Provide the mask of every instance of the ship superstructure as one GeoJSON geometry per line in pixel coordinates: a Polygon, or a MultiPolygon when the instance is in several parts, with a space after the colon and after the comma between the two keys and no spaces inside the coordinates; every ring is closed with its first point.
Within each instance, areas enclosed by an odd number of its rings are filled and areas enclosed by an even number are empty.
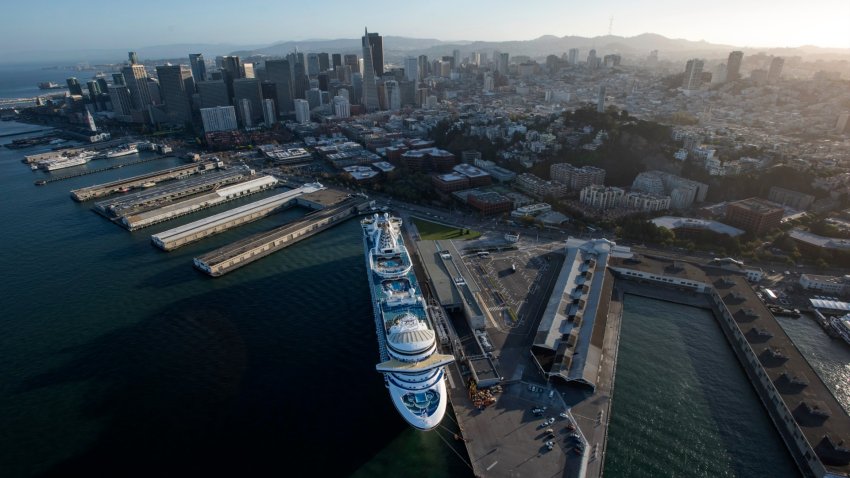
{"type": "Polygon", "coordinates": [[[375,367],[383,375],[393,403],[404,419],[418,430],[429,430],[437,426],[444,416],[448,400],[444,380],[444,366],[454,360],[453,356],[437,353],[435,330],[423,297],[420,293],[410,257],[401,234],[401,219],[385,213],[364,219],[361,223],[363,229],[365,253],[376,328],[382,362],[375,367]]]}

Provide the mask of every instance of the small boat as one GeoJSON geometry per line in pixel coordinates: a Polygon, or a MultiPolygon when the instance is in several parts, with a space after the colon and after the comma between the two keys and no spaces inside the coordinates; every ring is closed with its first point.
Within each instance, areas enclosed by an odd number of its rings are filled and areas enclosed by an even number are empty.
{"type": "Polygon", "coordinates": [[[47,181],[45,180],[37,180],[36,182],[35,180],[35,185],[39,186],[46,185],[47,183],[47,181]]]}
{"type": "Polygon", "coordinates": [[[142,188],[148,188],[156,186],[156,182],[154,182],[150,181],[152,182],[148,182],[141,184],[142,188]]]}
{"type": "Polygon", "coordinates": [[[124,193],[129,192],[131,188],[126,186],[124,187],[120,187],[118,191],[122,193],[124,193]]]}
{"type": "Polygon", "coordinates": [[[37,164],[33,163],[30,166],[32,171],[38,170],[39,168],[37,164]]]}

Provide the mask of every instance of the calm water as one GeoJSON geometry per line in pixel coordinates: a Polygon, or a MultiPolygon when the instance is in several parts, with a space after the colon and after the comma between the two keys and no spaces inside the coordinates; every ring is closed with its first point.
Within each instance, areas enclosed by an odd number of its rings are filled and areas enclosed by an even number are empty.
{"type": "Polygon", "coordinates": [[[23,98],[54,93],[61,93],[68,90],[40,90],[37,85],[41,82],[52,81],[61,85],[66,85],[66,79],[73,76],[79,79],[85,90],[85,83],[94,77],[97,71],[78,71],[58,69],[43,69],[44,65],[0,65],[0,98],[23,98]]]}
{"type": "MultiPolygon", "coordinates": [[[[409,429],[396,413],[374,368],[378,358],[358,224],[353,220],[215,281],[192,270],[191,259],[196,255],[303,213],[294,209],[167,254],[151,247],[149,235],[222,209],[216,208],[130,234],[69,199],[68,190],[174,165],[176,160],[157,161],[36,187],[32,181],[45,176],[18,162],[24,151],[0,148],[0,215],[3,247],[0,331],[0,476],[220,476],[347,476],[359,470],[359,476],[468,476],[468,469],[434,432],[423,434],[409,429]]],[[[1,122],[0,135],[18,126],[11,122],[1,122]]],[[[107,164],[97,160],[89,168],[107,164]]]]}
{"type": "Polygon", "coordinates": [[[800,475],[796,467],[711,313],[705,310],[629,295],[625,300],[605,473],[605,477],[795,477],[800,475]]]}

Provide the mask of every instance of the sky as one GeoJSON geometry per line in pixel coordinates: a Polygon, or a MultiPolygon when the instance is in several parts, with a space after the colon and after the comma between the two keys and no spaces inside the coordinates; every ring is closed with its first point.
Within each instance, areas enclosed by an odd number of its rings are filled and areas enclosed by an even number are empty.
{"type": "Polygon", "coordinates": [[[649,32],[673,38],[700,40],[743,47],[779,47],[809,45],[850,48],[850,0],[714,0],[707,2],[672,0],[533,0],[519,3],[515,0],[461,1],[431,0],[424,2],[353,0],[231,0],[133,0],[53,0],[19,1],[9,0],[0,7],[0,53],[116,48],[128,49],[179,43],[226,43],[240,45],[263,45],[289,40],[355,38],[360,36],[364,26],[381,34],[445,40],[528,40],[547,34],[589,36],[606,35],[613,16],[612,32],[616,35],[631,36],[649,32]]]}

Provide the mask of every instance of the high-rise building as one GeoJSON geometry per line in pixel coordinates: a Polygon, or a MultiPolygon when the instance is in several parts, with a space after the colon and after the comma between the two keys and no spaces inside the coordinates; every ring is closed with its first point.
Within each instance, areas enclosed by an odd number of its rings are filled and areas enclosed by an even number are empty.
{"type": "Polygon", "coordinates": [[[133,51],[129,51],[131,52],[128,52],[128,60],[130,65],[134,65],[139,64],[137,53],[133,51]]]}
{"type": "Polygon", "coordinates": [[[120,86],[118,85],[126,86],[126,82],[122,73],[118,72],[120,73],[113,73],[112,75],[113,81],[113,85],[120,86]]]}
{"type": "Polygon", "coordinates": [[[568,61],[570,65],[577,65],[578,63],[579,50],[577,48],[573,48],[568,51],[568,61]]]}
{"type": "Polygon", "coordinates": [[[233,85],[234,80],[244,78],[244,71],[242,68],[240,60],[238,56],[224,56],[221,60],[221,68],[222,78],[227,86],[228,96],[231,102],[234,96],[233,85]]]}
{"type": "Polygon", "coordinates": [[[352,97],[348,100],[354,104],[363,105],[363,81],[361,73],[356,72],[351,74],[352,86],[352,97]]]}
{"type": "Polygon", "coordinates": [[[784,63],[784,59],[781,57],[774,57],[771,61],[768,72],[767,77],[767,81],[770,83],[775,83],[779,81],[784,63]]]}
{"type": "Polygon", "coordinates": [[[132,104],[129,90],[123,85],[113,85],[109,86],[108,90],[110,98],[110,102],[112,103],[112,110],[117,116],[129,117],[132,113],[132,104]]]}
{"type": "Polygon", "coordinates": [[[86,83],[87,90],[88,90],[89,97],[93,102],[100,93],[99,86],[95,80],[91,80],[86,83]]]}
{"type": "Polygon", "coordinates": [[[142,110],[146,111],[148,106],[152,104],[152,100],[147,73],[143,65],[133,64],[122,68],[123,77],[130,92],[132,104],[135,110],[142,110]]]}
{"type": "Polygon", "coordinates": [[[98,76],[95,80],[97,82],[99,89],[100,93],[105,94],[109,93],[108,92],[108,84],[106,78],[102,76],[98,76]]]}
{"type": "Polygon", "coordinates": [[[401,109],[401,94],[399,82],[393,80],[389,80],[384,82],[387,110],[396,111],[401,109]]]}
{"type": "Polygon", "coordinates": [[[290,56],[290,65],[292,65],[293,72],[292,76],[293,80],[292,86],[293,90],[293,98],[304,99],[307,91],[309,87],[309,83],[307,75],[306,65],[306,61],[303,54],[297,54],[290,56]]]}
{"type": "Polygon", "coordinates": [[[454,48],[452,58],[453,56],[453,68],[456,69],[460,68],[461,63],[460,50],[454,48]]]}
{"type": "Polygon", "coordinates": [[[428,62],[428,57],[425,55],[419,55],[418,59],[418,73],[419,75],[418,80],[423,81],[428,75],[429,68],[428,67],[429,63],[428,62]]]}
{"type": "Polygon", "coordinates": [[[743,51],[732,51],[729,55],[727,62],[727,68],[726,81],[735,81],[741,78],[740,71],[743,55],[743,51]]]}
{"type": "Polygon", "coordinates": [[[291,83],[292,79],[292,73],[289,60],[267,60],[265,64],[267,78],[276,85],[278,112],[284,114],[292,111],[293,107],[292,98],[293,100],[291,83]]]}
{"type": "Polygon", "coordinates": [[[246,98],[236,99],[236,102],[239,120],[244,128],[248,128],[253,127],[254,123],[254,118],[255,114],[253,110],[251,101],[246,98]]]}
{"type": "Polygon", "coordinates": [[[350,103],[345,97],[341,96],[335,96],[333,99],[334,113],[336,117],[342,118],[346,118],[350,117],[350,103]]]}
{"type": "Polygon", "coordinates": [[[323,105],[321,91],[317,88],[312,88],[307,91],[306,96],[310,110],[317,108],[323,105]]]}
{"type": "Polygon", "coordinates": [[[231,131],[237,129],[237,122],[235,108],[232,106],[220,106],[212,108],[201,108],[200,110],[204,131],[207,133],[221,131],[231,131]]]}
{"type": "Polygon", "coordinates": [[[587,63],[588,68],[592,69],[597,67],[598,63],[598,61],[595,49],[591,49],[588,54],[586,63],[587,63]]]}
{"type": "Polygon", "coordinates": [[[191,122],[192,117],[191,110],[191,96],[194,91],[194,83],[191,71],[188,67],[181,65],[164,65],[155,67],[159,81],[161,97],[165,105],[168,114],[169,122],[180,124],[187,122],[191,122]]]}
{"type": "Polygon", "coordinates": [[[682,86],[686,90],[698,90],[702,83],[702,73],[704,62],[698,59],[692,59],[687,62],[682,86]]]}
{"type": "Polygon", "coordinates": [[[503,75],[507,75],[509,67],[509,53],[500,53],[498,57],[498,72],[503,75]]]}
{"type": "Polygon", "coordinates": [[[359,62],[358,58],[356,54],[347,54],[343,56],[343,65],[346,65],[350,67],[352,73],[359,72],[359,62]]]}
{"type": "Polygon", "coordinates": [[[309,53],[307,56],[307,74],[312,77],[316,76],[320,70],[318,54],[316,53],[309,53]]]}
{"type": "Polygon", "coordinates": [[[481,65],[481,54],[478,52],[473,52],[471,55],[471,63],[475,65],[477,67],[481,65]]]}
{"type": "Polygon", "coordinates": [[[381,37],[376,34],[370,34],[364,30],[364,35],[362,39],[363,60],[364,64],[363,73],[363,86],[362,103],[367,111],[376,111],[379,107],[379,101],[377,91],[376,76],[381,76],[377,73],[378,69],[373,65],[373,54],[375,47],[372,42],[375,38],[380,39],[381,37]]]}
{"type": "Polygon", "coordinates": [[[303,99],[296,99],[293,101],[295,110],[296,120],[298,123],[305,124],[310,122],[310,109],[308,101],[303,99]]]}
{"type": "Polygon", "coordinates": [[[202,81],[206,81],[206,66],[203,54],[199,53],[194,54],[189,54],[189,58],[192,74],[196,83],[202,81]]]}
{"type": "Polygon", "coordinates": [[[319,72],[324,72],[330,70],[330,58],[328,53],[322,52],[318,54],[319,72]]]}
{"type": "Polygon", "coordinates": [[[274,104],[274,100],[270,99],[263,99],[263,119],[265,124],[270,127],[277,122],[277,113],[274,104]]]}
{"type": "Polygon", "coordinates": [[[419,63],[417,58],[413,57],[407,57],[404,61],[404,66],[405,78],[409,81],[417,81],[419,78],[419,74],[418,69],[419,63]]]}
{"type": "Polygon", "coordinates": [[[269,81],[262,81],[260,85],[261,93],[261,97],[263,101],[267,99],[272,100],[274,106],[274,110],[277,114],[280,111],[278,103],[277,85],[273,82],[269,81]]]}
{"type": "Polygon", "coordinates": [[[255,70],[254,68],[254,64],[249,62],[248,63],[244,63],[241,65],[243,74],[242,78],[252,78],[250,79],[256,78],[255,70]]]}
{"type": "Polygon", "coordinates": [[[262,119],[262,107],[260,83],[257,79],[251,78],[242,78],[234,81],[234,101],[239,107],[240,116],[243,120],[243,125],[248,123],[242,115],[245,111],[241,105],[242,100],[248,100],[250,105],[251,121],[252,125],[258,122],[262,119]]]}
{"type": "Polygon", "coordinates": [[[338,53],[335,53],[331,55],[331,69],[335,70],[337,66],[338,67],[342,66],[342,55],[338,53]]]}
{"type": "Polygon", "coordinates": [[[68,87],[70,95],[82,96],[83,92],[82,91],[82,86],[79,81],[76,77],[70,77],[66,79],[66,83],[68,87]]]}
{"type": "Polygon", "coordinates": [[[384,63],[383,44],[382,37],[377,33],[367,33],[366,34],[369,38],[369,43],[371,46],[372,65],[374,69],[375,77],[378,78],[382,77],[384,73],[384,63]]]}
{"type": "Polygon", "coordinates": [[[200,98],[200,108],[210,108],[222,106],[228,106],[232,103],[229,98],[226,85],[223,80],[216,80],[212,81],[197,82],[197,86],[200,98]]]}

